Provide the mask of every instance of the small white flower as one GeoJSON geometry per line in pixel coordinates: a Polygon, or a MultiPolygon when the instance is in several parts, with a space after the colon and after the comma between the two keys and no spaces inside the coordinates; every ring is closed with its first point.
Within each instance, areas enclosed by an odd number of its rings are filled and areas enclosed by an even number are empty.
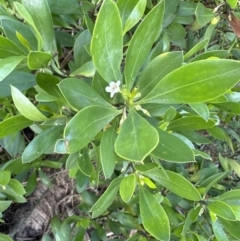
{"type": "Polygon", "coordinates": [[[110,94],[111,99],[114,95],[116,93],[120,92],[120,83],[121,83],[119,79],[116,83],[112,81],[112,82],[109,83],[109,87],[108,85],[105,89],[107,93],[108,91],[110,94]]]}

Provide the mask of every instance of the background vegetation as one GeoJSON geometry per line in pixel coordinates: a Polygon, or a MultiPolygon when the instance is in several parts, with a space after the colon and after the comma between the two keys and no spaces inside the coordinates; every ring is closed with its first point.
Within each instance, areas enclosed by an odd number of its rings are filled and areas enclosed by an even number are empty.
{"type": "Polygon", "coordinates": [[[103,0],[31,0],[7,1],[1,0],[0,5],[0,127],[0,201],[1,229],[0,240],[6,241],[30,238],[43,241],[90,240],[157,240],[170,241],[199,240],[229,241],[240,240],[240,199],[239,130],[240,96],[238,83],[240,78],[240,54],[237,36],[240,36],[240,23],[238,19],[238,0],[193,1],[189,0],[103,0]],[[31,204],[37,199],[39,206],[43,198],[48,209],[42,208],[34,219],[26,221],[34,212],[22,219],[20,210],[31,210],[31,204]],[[62,211],[55,211],[63,204],[62,211]],[[69,203],[72,207],[65,212],[69,203]],[[66,197],[71,198],[67,203],[66,197]]]}

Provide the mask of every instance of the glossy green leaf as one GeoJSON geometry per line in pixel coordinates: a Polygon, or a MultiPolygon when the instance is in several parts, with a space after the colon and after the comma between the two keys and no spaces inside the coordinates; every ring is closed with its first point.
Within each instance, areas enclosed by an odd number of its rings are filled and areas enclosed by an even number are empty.
{"type": "Polygon", "coordinates": [[[46,117],[33,105],[31,101],[16,88],[13,86],[11,86],[12,97],[15,105],[19,112],[25,117],[30,120],[35,121],[42,121],[47,120],[47,117],[46,117]]]}
{"type": "Polygon", "coordinates": [[[54,53],[55,51],[54,41],[55,41],[52,16],[48,5],[48,1],[46,0],[22,0],[21,2],[28,11],[30,14],[33,20],[34,24],[39,32],[42,38],[43,42],[43,50],[49,53],[54,53]]]}
{"type": "Polygon", "coordinates": [[[116,81],[121,79],[120,65],[122,60],[123,54],[122,50],[123,46],[122,37],[122,28],[121,21],[118,9],[115,3],[111,0],[104,0],[104,1],[98,14],[93,33],[91,45],[91,50],[93,61],[97,70],[100,74],[107,82],[116,81]]]}
{"type": "Polygon", "coordinates": [[[116,197],[116,195],[119,189],[120,182],[122,178],[115,178],[110,184],[106,190],[101,196],[98,200],[92,207],[90,210],[91,213],[92,211],[92,218],[95,218],[99,216],[104,213],[107,209],[112,203],[116,197]]]}
{"type": "Polygon", "coordinates": [[[28,145],[25,149],[22,155],[22,162],[25,163],[29,163],[33,161],[37,158],[41,156],[52,144],[56,142],[59,137],[59,136],[63,129],[63,127],[59,126],[55,126],[43,131],[34,138],[28,145]]]}
{"type": "Polygon", "coordinates": [[[0,60],[0,82],[8,76],[20,63],[21,62],[27,57],[24,56],[11,56],[13,57],[8,57],[4,59],[0,60]]]}
{"type": "Polygon", "coordinates": [[[13,42],[9,39],[5,37],[1,36],[0,37],[0,58],[3,59],[9,57],[21,55],[26,55],[26,53],[22,50],[13,42]]]}
{"type": "Polygon", "coordinates": [[[215,222],[213,219],[211,223],[214,234],[217,240],[218,241],[229,241],[229,240],[224,230],[223,229],[223,228],[219,221],[217,219],[215,222]]]}
{"type": "Polygon", "coordinates": [[[205,39],[203,40],[198,43],[184,55],[184,60],[186,60],[199,51],[206,47],[209,41],[209,39],[205,39]]]}
{"type": "Polygon", "coordinates": [[[127,51],[126,58],[125,73],[124,71],[126,84],[128,90],[131,90],[136,76],[137,76],[150,50],[158,35],[160,34],[162,21],[164,12],[164,1],[162,0],[152,9],[140,24],[134,34],[131,40],[127,51]]]}
{"type": "Polygon", "coordinates": [[[76,0],[67,1],[65,0],[57,0],[59,1],[52,0],[48,0],[48,2],[50,9],[52,13],[61,15],[64,14],[75,14],[79,13],[80,9],[78,8],[80,7],[78,1],[76,0]]]}
{"type": "Polygon", "coordinates": [[[106,179],[111,177],[111,176],[113,173],[116,163],[116,156],[114,148],[114,143],[116,139],[117,135],[117,131],[115,127],[110,127],[105,131],[101,140],[100,147],[100,159],[103,171],[103,173],[106,179]]]}
{"type": "Polygon", "coordinates": [[[10,197],[11,200],[21,203],[25,203],[26,201],[26,200],[23,196],[16,193],[11,187],[7,185],[4,189],[0,186],[1,193],[2,193],[8,197],[10,197]]]}
{"type": "Polygon", "coordinates": [[[20,115],[16,116],[14,116],[6,119],[1,122],[0,123],[0,138],[2,138],[9,135],[21,130],[33,124],[33,121],[30,120],[25,118],[24,116],[20,115]]]}
{"type": "Polygon", "coordinates": [[[123,33],[125,33],[133,27],[141,18],[144,12],[146,5],[146,0],[133,0],[129,1],[123,0],[118,0],[117,3],[122,21],[123,31],[123,33]]]}
{"type": "Polygon", "coordinates": [[[132,197],[135,190],[136,184],[136,176],[134,174],[130,174],[122,179],[120,185],[120,191],[119,189],[120,195],[121,197],[124,202],[128,203],[132,197]]]}
{"type": "Polygon", "coordinates": [[[36,77],[37,83],[44,91],[53,96],[55,96],[61,98],[62,98],[62,96],[58,87],[59,82],[60,82],[58,78],[52,75],[45,73],[38,73],[36,77]]]}
{"type": "Polygon", "coordinates": [[[116,140],[115,145],[115,150],[118,155],[123,158],[132,161],[139,161],[139,162],[143,161],[145,157],[151,153],[157,145],[159,140],[158,134],[155,128],[153,127],[142,117],[133,109],[131,109],[129,114],[127,118],[124,122],[120,129],[120,132],[116,140]]]}
{"type": "Polygon", "coordinates": [[[240,221],[231,221],[221,218],[219,218],[219,219],[221,223],[224,228],[229,234],[237,239],[239,239],[240,235],[240,231],[239,227],[240,225],[240,221]]]}
{"type": "Polygon", "coordinates": [[[150,178],[158,183],[170,191],[178,195],[179,196],[189,200],[195,201],[199,201],[202,199],[198,191],[197,190],[189,181],[179,174],[171,171],[165,170],[165,174],[162,170],[156,168],[143,173],[145,174],[144,175],[150,178]],[[169,177],[166,177],[166,173],[167,175],[169,177]]]}
{"type": "Polygon", "coordinates": [[[22,184],[16,179],[11,179],[9,183],[8,182],[8,186],[12,188],[12,190],[19,195],[24,195],[26,192],[22,184]]]}
{"type": "Polygon", "coordinates": [[[240,189],[236,189],[234,190],[228,191],[224,193],[220,196],[219,197],[220,200],[225,200],[223,201],[228,200],[233,200],[238,199],[236,200],[240,199],[240,189]]]}
{"type": "Polygon", "coordinates": [[[80,154],[78,158],[78,166],[82,173],[89,177],[90,177],[93,171],[93,167],[88,153],[88,151],[86,148],[83,150],[83,154],[80,154]]]}
{"type": "Polygon", "coordinates": [[[19,89],[20,91],[24,91],[36,85],[36,76],[33,74],[25,72],[17,71],[13,70],[15,71],[12,72],[0,82],[0,98],[3,98],[11,96],[11,90],[10,85],[12,85],[19,89]]]}
{"type": "Polygon", "coordinates": [[[70,74],[70,77],[75,77],[80,76],[89,77],[89,78],[94,76],[96,70],[94,65],[92,61],[89,61],[87,62],[77,69],[70,74]]]}
{"type": "Polygon", "coordinates": [[[168,53],[164,53],[158,56],[151,61],[143,71],[139,77],[137,84],[139,88],[139,92],[141,93],[141,97],[143,97],[147,95],[166,75],[170,73],[174,70],[182,66],[183,57],[182,52],[170,52],[168,53]]]}
{"type": "Polygon", "coordinates": [[[86,46],[90,44],[91,38],[91,34],[88,29],[84,31],[82,31],[76,39],[74,43],[74,50],[73,55],[74,53],[74,59],[77,67],[79,67],[86,63],[87,62],[91,60],[91,56],[89,54],[86,49],[86,46]]]}
{"type": "Polygon", "coordinates": [[[53,57],[49,54],[44,52],[31,51],[28,56],[27,62],[28,64],[29,69],[34,70],[38,70],[36,69],[47,67],[48,64],[52,58],[53,57]]]}
{"type": "Polygon", "coordinates": [[[59,85],[59,87],[63,95],[70,105],[79,110],[85,107],[95,105],[99,105],[108,107],[112,106],[108,103],[87,84],[82,80],[81,80],[74,78],[67,78],[62,81],[59,85]]]}
{"type": "Polygon", "coordinates": [[[143,225],[146,230],[154,237],[158,240],[167,241],[171,240],[170,239],[170,226],[169,222],[168,217],[165,212],[161,205],[149,191],[143,187],[139,186],[139,198],[140,212],[143,225]]]}
{"type": "Polygon", "coordinates": [[[152,154],[157,157],[163,160],[172,162],[183,163],[196,161],[194,157],[193,152],[188,145],[183,142],[182,140],[175,136],[159,129],[157,129],[159,136],[160,140],[157,146],[153,151],[152,154]]]}
{"type": "MultiPolygon", "coordinates": [[[[25,19],[28,24],[30,24],[30,26],[34,29],[35,35],[37,39],[38,45],[38,50],[40,51],[42,48],[43,44],[43,40],[38,30],[39,29],[37,29],[32,17],[31,16],[28,10],[23,5],[18,2],[14,2],[14,5],[19,14],[25,19]]],[[[38,15],[39,14],[35,15],[38,16],[38,15]]]]}
{"type": "Polygon", "coordinates": [[[205,121],[203,118],[195,116],[188,116],[190,117],[186,117],[178,119],[177,119],[171,122],[170,123],[168,126],[168,130],[177,131],[191,131],[196,130],[207,129],[213,127],[215,124],[216,123],[212,120],[205,121]]]}
{"type": "Polygon", "coordinates": [[[76,114],[69,122],[66,127],[64,132],[64,136],[67,146],[69,153],[73,153],[81,149],[87,145],[112,119],[121,112],[113,108],[109,108],[102,106],[91,106],[85,108],[76,114]]]}
{"type": "Polygon", "coordinates": [[[0,185],[4,186],[8,184],[11,178],[11,172],[9,171],[0,170],[0,185]]]}
{"type": "Polygon", "coordinates": [[[201,117],[205,120],[207,121],[209,119],[210,115],[210,113],[208,107],[205,103],[190,103],[189,106],[201,117]]]}
{"type": "Polygon", "coordinates": [[[205,26],[207,23],[211,21],[214,16],[214,14],[212,10],[207,8],[201,3],[199,2],[196,8],[196,13],[195,11],[196,17],[196,18],[198,22],[201,26],[205,26]]]}
{"type": "Polygon", "coordinates": [[[228,220],[232,220],[232,221],[236,220],[236,219],[235,215],[233,211],[229,205],[222,201],[215,201],[207,205],[207,207],[210,211],[223,218],[228,220]]]}
{"type": "Polygon", "coordinates": [[[236,84],[237,84],[239,80],[240,68],[240,63],[230,60],[204,60],[185,65],[175,70],[162,79],[150,93],[139,102],[142,103],[187,103],[191,103],[204,102],[219,97],[236,84]]]}

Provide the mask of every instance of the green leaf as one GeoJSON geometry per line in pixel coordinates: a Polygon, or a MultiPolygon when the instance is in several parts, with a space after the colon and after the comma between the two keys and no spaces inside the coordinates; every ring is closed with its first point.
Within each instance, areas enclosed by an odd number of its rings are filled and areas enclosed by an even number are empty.
{"type": "Polygon", "coordinates": [[[223,110],[232,114],[240,114],[240,103],[232,102],[228,102],[224,103],[214,104],[214,106],[215,106],[221,110],[223,110]]]}
{"type": "Polygon", "coordinates": [[[96,70],[94,65],[92,61],[88,61],[90,62],[87,62],[77,69],[70,74],[70,77],[75,77],[80,76],[89,77],[89,78],[94,76],[96,70]]]}
{"type": "Polygon", "coordinates": [[[175,131],[191,131],[196,130],[207,129],[213,127],[215,124],[216,123],[212,120],[205,121],[203,118],[196,116],[188,116],[190,117],[185,117],[178,119],[175,120],[169,123],[168,128],[168,130],[175,131]]]}
{"type": "Polygon", "coordinates": [[[239,79],[240,71],[240,63],[235,61],[229,60],[205,60],[192,63],[183,66],[175,70],[169,74],[159,82],[153,90],[145,97],[138,102],[143,103],[172,103],[170,104],[179,103],[190,103],[205,102],[218,97],[225,93],[228,90],[238,83],[239,79]]]}
{"type": "Polygon", "coordinates": [[[38,50],[41,50],[43,45],[43,40],[39,32],[36,27],[35,23],[34,23],[33,19],[28,11],[23,5],[18,2],[14,2],[14,5],[19,14],[25,19],[28,24],[30,24],[30,26],[34,29],[35,35],[37,39],[38,45],[38,50]]]}
{"type": "Polygon", "coordinates": [[[88,153],[88,149],[86,147],[83,151],[83,154],[80,154],[78,158],[78,166],[82,173],[87,176],[90,177],[91,177],[93,171],[93,167],[88,153]]]}
{"type": "Polygon", "coordinates": [[[27,57],[24,56],[11,56],[13,57],[8,57],[4,59],[0,60],[0,82],[8,76],[20,63],[21,62],[27,57]]]}
{"type": "Polygon", "coordinates": [[[195,14],[196,14],[196,18],[198,22],[201,26],[205,26],[207,23],[211,21],[214,16],[214,14],[212,10],[207,8],[201,3],[199,2],[196,9],[195,14]]]}
{"type": "MultiPolygon", "coordinates": [[[[4,211],[11,205],[12,201],[8,201],[2,200],[0,202],[0,213],[2,213],[4,211]]],[[[1,236],[0,239],[1,241],[1,236]]]]}
{"type": "Polygon", "coordinates": [[[210,211],[214,213],[220,217],[224,218],[225,219],[235,221],[236,219],[235,215],[233,211],[229,205],[222,201],[215,201],[207,205],[207,207],[210,211]]]}
{"type": "Polygon", "coordinates": [[[90,212],[94,212],[92,214],[92,218],[95,218],[99,216],[107,210],[107,209],[112,203],[116,197],[116,195],[119,189],[120,182],[122,178],[120,176],[112,181],[106,190],[101,196],[98,200],[92,207],[90,210],[90,212]]]}
{"type": "Polygon", "coordinates": [[[37,69],[46,67],[52,58],[53,57],[49,54],[44,52],[35,51],[31,51],[28,56],[27,62],[28,60],[28,65],[29,69],[33,70],[37,70],[37,69]]]}
{"type": "Polygon", "coordinates": [[[2,193],[8,197],[13,201],[20,202],[18,203],[22,203],[26,202],[26,200],[23,196],[18,194],[8,185],[3,189],[4,188],[0,187],[1,191],[1,193],[2,193]]]}
{"type": "Polygon", "coordinates": [[[76,114],[69,122],[66,127],[64,132],[64,136],[69,153],[73,153],[81,149],[87,145],[112,119],[121,112],[113,108],[109,108],[102,106],[91,106],[85,108],[76,114]]]}
{"type": "Polygon", "coordinates": [[[67,78],[62,81],[59,85],[59,87],[63,95],[70,105],[79,110],[85,107],[95,105],[99,105],[108,107],[112,106],[107,102],[96,92],[87,84],[82,80],[81,80],[74,78],[67,78]]]}
{"type": "Polygon", "coordinates": [[[218,241],[229,241],[229,240],[224,230],[223,229],[223,228],[219,221],[217,219],[215,222],[213,219],[211,223],[213,231],[215,236],[218,241]]]}
{"type": "Polygon", "coordinates": [[[208,51],[197,55],[193,58],[189,60],[189,64],[191,62],[195,62],[201,60],[207,60],[209,58],[217,58],[224,59],[229,55],[229,51],[227,50],[211,50],[213,51],[208,51]]]}
{"type": "Polygon", "coordinates": [[[236,173],[239,178],[240,176],[240,165],[236,160],[228,158],[227,160],[228,160],[229,165],[230,165],[232,170],[236,173]]]}
{"type": "Polygon", "coordinates": [[[190,103],[189,106],[201,117],[205,120],[207,121],[209,119],[210,115],[210,113],[208,107],[205,103],[190,103]]]}
{"type": "Polygon", "coordinates": [[[3,98],[11,96],[11,90],[10,85],[12,85],[19,89],[20,91],[24,91],[30,88],[35,85],[36,85],[36,79],[35,75],[30,73],[17,71],[14,71],[12,72],[0,82],[0,98],[3,98]]]}
{"type": "Polygon", "coordinates": [[[13,241],[9,236],[4,234],[0,234],[0,241],[13,241]]]}
{"type": "Polygon", "coordinates": [[[219,197],[220,200],[225,200],[223,201],[228,200],[233,200],[238,199],[236,200],[240,199],[240,189],[238,189],[234,190],[228,191],[224,193],[220,196],[219,197]]]}
{"type": "Polygon", "coordinates": [[[135,190],[136,184],[136,176],[133,174],[131,174],[126,177],[125,177],[121,180],[120,187],[120,195],[123,201],[127,203],[129,202],[132,197],[135,190]]]}
{"type": "Polygon", "coordinates": [[[142,117],[133,109],[130,109],[130,112],[127,118],[124,122],[120,129],[120,132],[116,140],[115,145],[115,150],[118,155],[123,158],[127,160],[134,161],[138,161],[142,162],[146,156],[150,154],[154,149],[157,145],[159,140],[158,134],[155,128],[153,127],[142,117]]]}
{"type": "Polygon", "coordinates": [[[146,5],[146,0],[133,0],[129,1],[123,0],[118,0],[117,2],[117,6],[118,6],[122,21],[123,31],[124,34],[134,26],[141,18],[144,12],[146,5]]]}
{"type": "Polygon", "coordinates": [[[177,137],[173,135],[161,130],[162,129],[157,129],[159,136],[160,140],[156,148],[153,150],[152,155],[153,155],[163,160],[172,162],[181,163],[191,162],[195,161],[195,159],[192,151],[187,144],[177,137]]]}
{"type": "Polygon", "coordinates": [[[4,120],[1,122],[0,123],[0,138],[2,138],[9,135],[21,130],[33,124],[33,122],[21,115],[17,115],[19,116],[14,116],[4,120]]]}
{"type": "Polygon", "coordinates": [[[97,70],[104,79],[108,82],[114,81],[121,80],[120,64],[122,60],[123,55],[122,48],[123,50],[122,34],[122,30],[121,21],[118,9],[115,3],[111,0],[104,0],[104,1],[98,14],[93,33],[91,45],[91,51],[94,64],[97,70]]]}
{"type": "Polygon", "coordinates": [[[11,86],[12,97],[15,105],[19,112],[25,117],[30,120],[35,121],[44,121],[48,119],[48,118],[43,115],[30,101],[27,97],[22,94],[18,89],[13,86],[11,86]]]}
{"type": "Polygon", "coordinates": [[[105,131],[101,140],[100,147],[100,159],[104,175],[106,179],[111,177],[111,176],[113,173],[116,163],[116,156],[114,148],[114,143],[116,139],[117,135],[117,131],[115,127],[110,127],[105,131]]]}
{"type": "Polygon", "coordinates": [[[226,131],[225,133],[224,129],[221,128],[217,126],[215,126],[213,127],[208,129],[207,131],[215,138],[220,140],[227,141],[226,131]]]}
{"type": "Polygon", "coordinates": [[[21,2],[28,11],[29,12],[32,19],[36,28],[39,32],[43,41],[43,50],[49,53],[53,53],[56,51],[54,43],[55,39],[54,35],[53,24],[52,16],[49,8],[47,0],[22,0],[21,2]]]}
{"type": "Polygon", "coordinates": [[[9,40],[9,39],[2,36],[0,36],[0,58],[3,59],[9,57],[21,55],[26,55],[26,53],[22,50],[13,42],[9,40]]]}
{"type": "Polygon", "coordinates": [[[37,83],[44,91],[53,96],[57,97],[62,98],[62,96],[59,89],[57,85],[59,84],[59,79],[56,77],[52,75],[45,73],[38,73],[36,77],[37,83]]]}
{"type": "Polygon", "coordinates": [[[79,67],[86,63],[87,62],[91,60],[91,56],[89,54],[86,49],[86,46],[90,44],[91,38],[91,34],[88,29],[84,31],[82,31],[76,39],[74,45],[74,50],[73,55],[74,53],[74,59],[77,67],[79,67]]]}
{"type": "Polygon", "coordinates": [[[33,161],[47,151],[49,147],[50,146],[58,140],[59,136],[63,129],[63,127],[61,126],[54,126],[50,128],[44,131],[43,131],[34,138],[28,145],[25,149],[22,155],[22,162],[25,163],[29,163],[33,161]]]}
{"type": "Polygon", "coordinates": [[[78,14],[80,10],[79,9],[79,4],[77,0],[65,1],[67,0],[57,0],[59,1],[52,0],[48,0],[48,2],[50,9],[52,13],[60,15],[69,14],[78,14]]]}
{"type": "Polygon", "coordinates": [[[139,77],[137,84],[139,88],[139,92],[141,93],[141,97],[143,97],[147,95],[165,76],[181,66],[183,60],[183,56],[182,52],[167,52],[169,53],[164,53],[158,56],[151,61],[143,71],[139,77]],[[161,68],[158,67],[161,66],[161,68]]]}
{"type": "Polygon", "coordinates": [[[26,47],[19,45],[21,41],[20,40],[18,35],[17,37],[17,34],[22,36],[29,45],[28,47],[32,50],[37,50],[37,40],[30,28],[25,24],[17,20],[3,19],[2,20],[2,26],[5,34],[7,38],[15,43],[19,48],[23,49],[24,52],[28,52],[26,47]],[[17,33],[16,31],[17,29],[17,33]]]}
{"type": "Polygon", "coordinates": [[[235,8],[237,6],[238,0],[227,0],[228,5],[229,4],[231,8],[235,8]]]}
{"type": "Polygon", "coordinates": [[[229,234],[237,239],[239,239],[240,235],[240,231],[239,227],[240,225],[240,221],[231,221],[221,218],[219,218],[220,221],[224,228],[229,234]]]}
{"type": "Polygon", "coordinates": [[[0,170],[0,185],[4,186],[8,184],[10,181],[11,177],[11,173],[10,171],[6,171],[0,170]]]}
{"type": "Polygon", "coordinates": [[[209,38],[208,38],[206,39],[205,39],[201,41],[198,43],[184,55],[184,60],[186,60],[199,51],[206,47],[209,42],[209,38]]]}
{"type": "Polygon", "coordinates": [[[202,200],[201,196],[197,190],[189,181],[179,174],[171,171],[165,170],[165,174],[162,170],[156,168],[154,169],[153,169],[143,173],[146,177],[147,176],[155,181],[170,191],[174,193],[183,198],[194,201],[198,201],[202,200]],[[166,176],[167,173],[168,179],[166,176]]]}
{"type": "Polygon", "coordinates": [[[9,183],[8,182],[8,186],[12,188],[12,190],[19,195],[24,195],[26,192],[22,184],[16,179],[11,179],[9,183]]]}
{"type": "Polygon", "coordinates": [[[125,73],[124,71],[126,84],[128,90],[131,90],[136,76],[137,76],[152,46],[156,39],[159,35],[161,30],[161,26],[164,12],[164,2],[165,1],[161,0],[148,14],[140,24],[134,34],[131,40],[127,51],[126,58],[125,73]]]}
{"type": "Polygon", "coordinates": [[[140,212],[143,225],[146,230],[154,237],[158,240],[166,241],[170,240],[170,226],[168,218],[164,210],[161,205],[155,198],[152,194],[143,187],[139,186],[139,198],[140,212]]]}

